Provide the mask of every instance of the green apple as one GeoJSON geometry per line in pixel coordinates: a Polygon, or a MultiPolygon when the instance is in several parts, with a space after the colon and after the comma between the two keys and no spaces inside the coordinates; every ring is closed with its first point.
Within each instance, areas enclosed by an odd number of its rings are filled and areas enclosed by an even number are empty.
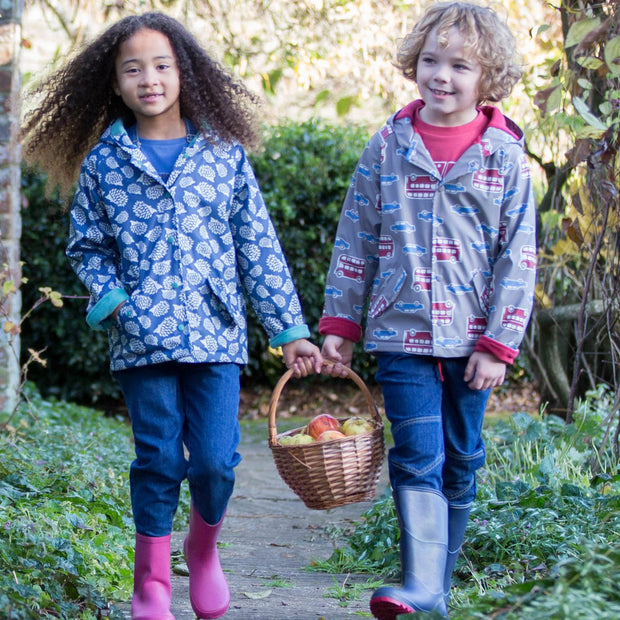
{"type": "Polygon", "coordinates": [[[302,445],[312,443],[314,442],[314,439],[309,435],[305,433],[302,432],[291,435],[286,435],[278,439],[280,445],[302,445]]]}
{"type": "Polygon", "coordinates": [[[346,419],[342,426],[342,431],[344,434],[349,436],[362,434],[373,430],[373,425],[369,420],[360,416],[356,416],[346,419]]]}

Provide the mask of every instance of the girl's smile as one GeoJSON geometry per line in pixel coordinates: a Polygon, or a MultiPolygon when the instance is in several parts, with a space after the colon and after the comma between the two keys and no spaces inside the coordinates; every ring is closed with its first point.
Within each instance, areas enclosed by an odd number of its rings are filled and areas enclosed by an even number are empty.
{"type": "Polygon", "coordinates": [[[440,43],[436,29],[432,30],[428,36],[418,60],[416,80],[420,94],[426,105],[420,112],[421,119],[425,122],[438,126],[458,126],[469,122],[474,119],[477,113],[476,107],[478,103],[478,87],[481,75],[481,67],[465,47],[463,37],[454,26],[448,32],[448,45],[444,47],[440,43]]]}

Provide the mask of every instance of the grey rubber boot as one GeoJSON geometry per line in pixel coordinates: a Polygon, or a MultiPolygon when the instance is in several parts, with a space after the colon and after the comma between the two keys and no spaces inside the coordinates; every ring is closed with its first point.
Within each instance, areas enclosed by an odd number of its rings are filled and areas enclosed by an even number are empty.
{"type": "Polygon", "coordinates": [[[400,527],[400,548],[402,571],[402,588],[384,586],[375,591],[370,600],[370,609],[374,616],[380,620],[395,620],[398,615],[407,613],[436,611],[446,617],[447,611],[444,595],[444,583],[448,543],[448,504],[443,495],[432,490],[406,487],[401,487],[394,490],[394,499],[400,527]]]}
{"type": "Polygon", "coordinates": [[[450,505],[448,509],[448,541],[447,556],[443,586],[445,603],[448,605],[451,587],[452,576],[464,538],[470,512],[470,506],[452,506],[450,505]]]}

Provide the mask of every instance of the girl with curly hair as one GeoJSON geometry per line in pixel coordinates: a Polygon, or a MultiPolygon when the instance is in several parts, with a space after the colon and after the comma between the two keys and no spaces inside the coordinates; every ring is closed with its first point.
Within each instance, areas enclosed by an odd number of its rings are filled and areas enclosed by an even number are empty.
{"type": "Polygon", "coordinates": [[[71,209],[67,255],[78,276],[91,293],[86,319],[91,327],[108,331],[111,369],[121,386],[131,417],[136,455],[130,469],[130,489],[136,533],[132,618],[138,620],[171,619],[170,536],[182,481],[188,479],[192,502],[184,550],[189,572],[190,601],[198,618],[218,618],[227,611],[231,595],[215,547],[234,482],[234,468],[239,462],[239,373],[248,356],[244,291],[268,334],[272,348],[282,346],[285,364],[299,377],[321,369],[321,351],[306,339],[310,335],[288,267],[243,147],[256,142],[253,108],[256,98],[212,60],[179,22],[158,12],[121,18],[65,66],[34,87],[35,103],[22,125],[26,159],[42,167],[67,194],[80,173],[71,209]]]}
{"type": "Polygon", "coordinates": [[[534,192],[523,147],[523,132],[495,106],[483,104],[505,98],[521,75],[513,35],[492,9],[466,2],[432,3],[399,48],[396,64],[406,77],[416,82],[420,97],[393,114],[369,142],[360,159],[343,206],[326,287],[325,308],[318,329],[325,337],[322,354],[335,363],[327,372],[338,375],[352,360],[354,343],[362,339],[362,324],[365,320],[364,348],[377,357],[377,372],[394,441],[388,460],[391,485],[400,527],[402,585],[380,587],[371,597],[370,608],[376,619],[387,620],[415,612],[433,612],[446,617],[452,578],[476,492],[476,472],[486,461],[481,429],[490,390],[504,382],[506,367],[516,359],[532,307],[536,268],[534,192]]]}

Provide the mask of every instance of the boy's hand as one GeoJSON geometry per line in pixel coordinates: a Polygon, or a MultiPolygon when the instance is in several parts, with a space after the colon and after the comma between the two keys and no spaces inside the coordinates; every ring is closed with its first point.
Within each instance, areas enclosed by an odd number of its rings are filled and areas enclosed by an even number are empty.
{"type": "Polygon", "coordinates": [[[339,336],[333,335],[326,335],[322,349],[322,354],[328,360],[334,362],[334,364],[325,366],[324,373],[333,376],[348,377],[347,373],[343,367],[345,366],[350,368],[353,355],[354,342],[339,336]]]}
{"type": "Polygon", "coordinates": [[[501,385],[504,381],[506,373],[506,363],[499,360],[492,354],[480,351],[476,351],[470,357],[464,373],[464,379],[470,389],[479,390],[484,390],[493,388],[501,385]]]}
{"type": "Polygon", "coordinates": [[[313,372],[320,374],[323,363],[323,359],[319,348],[306,339],[298,339],[282,346],[284,360],[287,368],[292,369],[296,377],[303,377],[307,376],[313,372]]]}

